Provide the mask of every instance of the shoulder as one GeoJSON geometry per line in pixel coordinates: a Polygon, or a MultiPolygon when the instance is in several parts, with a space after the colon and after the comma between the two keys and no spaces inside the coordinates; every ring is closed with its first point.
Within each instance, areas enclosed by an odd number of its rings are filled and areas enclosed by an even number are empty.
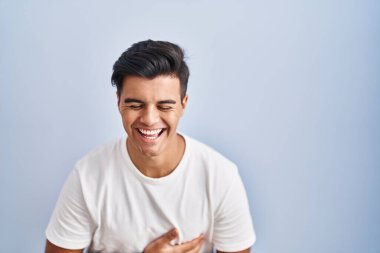
{"type": "Polygon", "coordinates": [[[219,181],[224,181],[226,182],[234,179],[238,174],[238,170],[236,164],[217,151],[213,148],[199,141],[188,136],[184,136],[186,140],[187,146],[189,150],[189,155],[192,163],[197,165],[197,167],[205,171],[206,174],[219,181]]]}
{"type": "Polygon", "coordinates": [[[97,175],[101,176],[107,168],[114,166],[121,162],[122,158],[121,151],[121,146],[123,142],[124,138],[120,138],[115,140],[110,141],[96,147],[90,151],[79,160],[75,163],[75,169],[79,175],[84,177],[89,176],[93,176],[97,175]]]}
{"type": "Polygon", "coordinates": [[[188,148],[190,149],[191,155],[195,156],[205,162],[210,163],[215,163],[220,165],[222,164],[226,166],[237,167],[234,163],[219,152],[217,151],[213,148],[191,137],[184,135],[188,148]]]}

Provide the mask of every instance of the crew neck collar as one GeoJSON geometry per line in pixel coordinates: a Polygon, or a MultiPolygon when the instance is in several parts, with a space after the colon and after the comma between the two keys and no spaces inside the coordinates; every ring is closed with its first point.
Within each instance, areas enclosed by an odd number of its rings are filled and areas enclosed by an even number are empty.
{"type": "Polygon", "coordinates": [[[182,134],[178,133],[179,135],[183,137],[185,144],[184,152],[182,157],[180,161],[176,167],[171,173],[167,175],[162,177],[156,178],[149,177],[143,174],[134,164],[131,159],[127,149],[127,140],[128,136],[124,136],[121,140],[121,144],[120,146],[122,155],[124,159],[127,164],[127,168],[132,171],[133,174],[141,181],[150,184],[164,184],[173,180],[178,177],[179,174],[183,171],[185,162],[188,158],[189,148],[189,141],[188,137],[182,134]]]}

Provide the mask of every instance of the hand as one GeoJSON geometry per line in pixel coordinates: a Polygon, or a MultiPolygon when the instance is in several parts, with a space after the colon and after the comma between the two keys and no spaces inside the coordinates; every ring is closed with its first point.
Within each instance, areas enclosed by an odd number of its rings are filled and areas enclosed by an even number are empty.
{"type": "Polygon", "coordinates": [[[148,244],[144,250],[144,253],[185,253],[183,252],[190,253],[198,253],[202,245],[204,239],[202,235],[188,242],[178,245],[171,245],[170,242],[178,237],[178,233],[176,229],[174,228],[155,240],[148,244]]]}

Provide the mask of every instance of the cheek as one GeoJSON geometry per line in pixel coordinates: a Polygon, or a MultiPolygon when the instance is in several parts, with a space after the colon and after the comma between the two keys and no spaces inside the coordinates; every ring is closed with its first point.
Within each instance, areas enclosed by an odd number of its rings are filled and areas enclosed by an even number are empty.
{"type": "Polygon", "coordinates": [[[176,126],[177,125],[179,121],[181,116],[180,113],[176,112],[174,112],[170,114],[163,118],[167,123],[168,124],[174,126],[176,126]]]}
{"type": "Polygon", "coordinates": [[[124,127],[129,128],[130,128],[132,123],[133,123],[133,115],[129,114],[131,113],[124,113],[126,112],[122,113],[122,120],[124,127]]]}

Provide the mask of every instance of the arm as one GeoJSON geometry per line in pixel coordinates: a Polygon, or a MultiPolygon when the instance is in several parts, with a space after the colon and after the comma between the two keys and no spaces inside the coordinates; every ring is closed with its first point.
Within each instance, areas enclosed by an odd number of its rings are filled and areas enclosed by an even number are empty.
{"type": "Polygon", "coordinates": [[[217,249],[216,253],[249,253],[251,247],[255,241],[256,238],[252,223],[249,207],[248,198],[247,198],[243,183],[236,168],[236,170],[228,176],[233,179],[228,182],[222,182],[226,188],[219,205],[215,213],[215,222],[213,238],[214,247],[217,249]]]}
{"type": "Polygon", "coordinates": [[[46,240],[46,242],[45,253],[82,253],[83,251],[83,249],[71,250],[62,248],[57,246],[53,244],[48,240],[46,240]]]}
{"type": "Polygon", "coordinates": [[[226,252],[217,250],[216,252],[219,253],[250,253],[250,248],[240,251],[236,252],[226,252]]]}
{"type": "Polygon", "coordinates": [[[84,248],[88,247],[91,243],[93,231],[95,230],[96,225],[90,214],[85,201],[80,181],[79,175],[75,169],[70,174],[63,187],[45,233],[47,241],[45,253],[62,253],[69,252],[73,253],[82,252],[84,248]],[[71,249],[77,249],[74,251],[71,249]]]}

